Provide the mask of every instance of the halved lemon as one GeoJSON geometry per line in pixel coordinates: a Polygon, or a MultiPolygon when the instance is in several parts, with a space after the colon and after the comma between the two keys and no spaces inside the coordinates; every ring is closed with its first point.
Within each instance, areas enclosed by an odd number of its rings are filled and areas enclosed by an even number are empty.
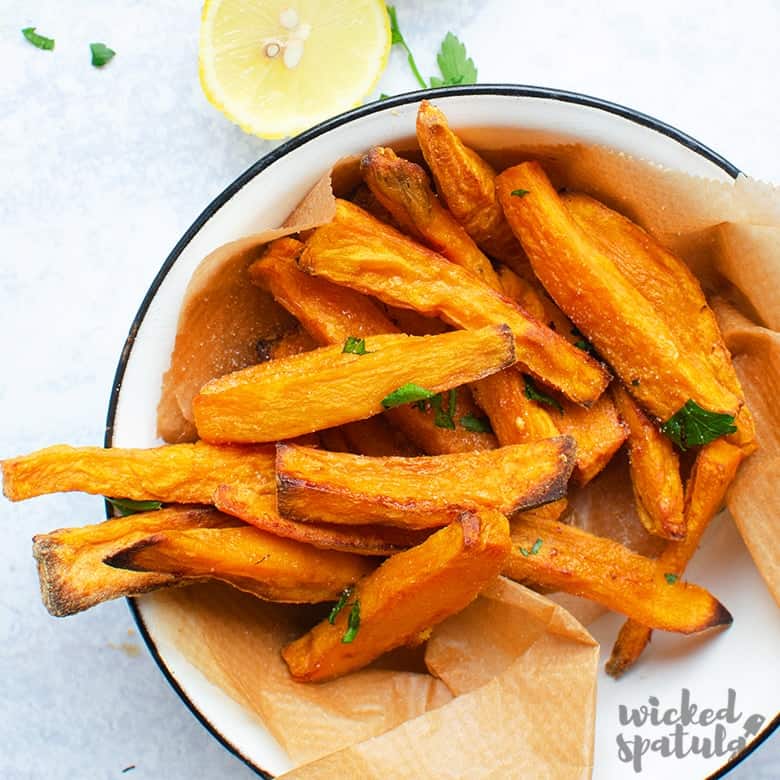
{"type": "Polygon", "coordinates": [[[383,0],[206,0],[202,14],[199,51],[199,66],[202,88],[211,103],[246,131],[264,138],[279,138],[296,134],[322,120],[355,106],[372,91],[386,65],[391,43],[389,20],[383,0]]]}

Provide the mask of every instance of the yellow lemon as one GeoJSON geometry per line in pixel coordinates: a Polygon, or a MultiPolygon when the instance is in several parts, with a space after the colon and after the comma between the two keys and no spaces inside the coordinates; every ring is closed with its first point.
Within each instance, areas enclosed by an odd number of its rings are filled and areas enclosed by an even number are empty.
{"type": "Polygon", "coordinates": [[[206,0],[202,14],[199,50],[199,68],[202,87],[210,102],[244,130],[264,138],[279,138],[295,134],[326,118],[355,106],[373,89],[386,65],[391,43],[389,20],[383,0],[206,0]]]}

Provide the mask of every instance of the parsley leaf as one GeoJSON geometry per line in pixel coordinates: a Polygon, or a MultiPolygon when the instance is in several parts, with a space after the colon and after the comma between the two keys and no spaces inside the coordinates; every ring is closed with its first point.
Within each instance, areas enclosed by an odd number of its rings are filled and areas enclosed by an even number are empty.
{"type": "Polygon", "coordinates": [[[631,385],[634,387],[636,387],[640,386],[640,379],[636,378],[633,378],[631,381],[631,385]]]}
{"type": "Polygon", "coordinates": [[[346,604],[353,591],[352,587],[348,585],[342,592],[338,600],[329,614],[328,618],[328,622],[333,625],[337,616],[346,604]]]}
{"type": "Polygon", "coordinates": [[[731,434],[737,431],[733,416],[722,413],[711,412],[702,408],[690,398],[672,417],[661,425],[661,431],[665,434],[684,452],[691,446],[704,445],[722,436],[731,434]]]}
{"type": "Polygon", "coordinates": [[[447,408],[443,408],[443,393],[437,394],[430,398],[430,403],[435,412],[434,424],[438,427],[453,430],[456,428],[454,417],[456,408],[457,394],[457,389],[451,389],[448,394],[448,401],[447,408]]]}
{"type": "Polygon", "coordinates": [[[523,547],[519,548],[520,553],[525,557],[532,555],[537,555],[542,546],[543,542],[542,538],[537,538],[530,550],[523,547]]]}
{"type": "Polygon", "coordinates": [[[54,50],[55,46],[55,40],[36,33],[36,27],[29,27],[21,30],[22,33],[26,40],[36,47],[42,50],[54,50]]]}
{"type": "Polygon", "coordinates": [[[522,198],[526,196],[530,192],[529,190],[521,189],[516,189],[511,192],[512,197],[513,196],[522,198]]]}
{"type": "Polygon", "coordinates": [[[448,32],[443,41],[436,60],[443,78],[431,77],[429,86],[434,87],[476,83],[478,72],[473,60],[467,56],[466,47],[452,32],[448,32]]]}
{"type": "Polygon", "coordinates": [[[116,52],[105,45],[104,43],[90,43],[91,56],[92,54],[91,64],[95,67],[99,68],[104,66],[115,56],[116,52]]]}
{"type": "Polygon", "coordinates": [[[352,336],[348,336],[345,341],[343,346],[342,353],[349,353],[359,355],[364,355],[369,353],[366,349],[365,339],[352,336]]]}
{"type": "Polygon", "coordinates": [[[341,642],[347,644],[353,642],[357,634],[360,627],[360,623],[361,619],[360,614],[360,600],[356,599],[350,611],[348,619],[348,626],[347,630],[343,636],[341,642]]]}
{"type": "Polygon", "coordinates": [[[593,347],[578,328],[574,327],[571,330],[572,335],[578,339],[572,344],[577,348],[586,352],[594,356],[596,355],[595,351],[593,347]]]}
{"type": "Polygon", "coordinates": [[[471,432],[484,433],[492,433],[492,428],[488,419],[486,418],[479,418],[470,414],[468,414],[461,418],[460,422],[463,428],[471,432]]]}
{"type": "Polygon", "coordinates": [[[120,516],[124,516],[131,515],[136,513],[159,510],[162,506],[161,502],[152,500],[142,501],[120,498],[114,498],[106,497],[106,500],[119,512],[120,516]]]}
{"type": "Polygon", "coordinates": [[[381,401],[381,405],[386,409],[396,407],[404,404],[433,398],[436,394],[420,386],[413,383],[406,383],[388,395],[381,401]]]}
{"type": "Polygon", "coordinates": [[[668,584],[672,585],[677,582],[679,578],[677,574],[671,573],[665,573],[664,576],[668,584]]]}
{"type": "Polygon", "coordinates": [[[528,377],[524,375],[525,387],[525,393],[526,397],[537,402],[553,407],[562,414],[564,411],[562,406],[558,400],[538,390],[532,380],[528,377]]]}
{"type": "Polygon", "coordinates": [[[391,33],[391,45],[400,44],[407,53],[407,61],[418,83],[422,89],[426,89],[428,86],[421,74],[418,68],[412,53],[402,34],[398,23],[396,10],[394,6],[387,6],[388,15],[390,19],[391,33]]]}

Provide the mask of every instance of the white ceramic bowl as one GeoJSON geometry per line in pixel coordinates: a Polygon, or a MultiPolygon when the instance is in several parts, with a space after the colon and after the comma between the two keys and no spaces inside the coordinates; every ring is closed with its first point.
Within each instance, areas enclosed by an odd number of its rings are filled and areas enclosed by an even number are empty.
{"type": "MultiPolygon", "coordinates": [[[[690,569],[691,579],[723,595],[736,619],[731,629],[716,636],[685,641],[655,632],[652,650],[639,668],[617,683],[600,671],[594,779],[621,778],[635,774],[618,755],[617,737],[640,731],[643,737],[658,737],[671,729],[628,728],[618,720],[619,704],[636,709],[655,696],[665,708],[679,703],[682,689],[688,689],[699,708],[725,706],[729,688],[736,690],[736,712],[759,714],[745,750],[737,756],[664,758],[651,751],[644,756],[644,777],[692,778],[725,773],[778,726],[776,685],[776,652],[780,639],[776,609],[729,517],[720,516],[709,530],[690,569]]],[[[152,284],[133,323],[119,363],[109,409],[106,445],[143,447],[156,444],[155,415],[162,373],[167,368],[180,304],[189,277],[202,258],[223,243],[280,223],[335,160],[379,144],[397,144],[414,137],[416,109],[422,93],[412,93],[356,109],[326,122],[285,143],[259,161],[209,205],[173,250],[152,284]]],[[[697,141],[658,121],[634,111],[585,96],[539,88],[493,85],[481,85],[426,92],[447,114],[450,124],[476,145],[490,146],[490,137],[500,133],[501,145],[510,145],[523,131],[552,131],[562,141],[596,142],[673,169],[722,181],[735,177],[739,170],[697,141]]],[[[153,594],[129,601],[140,630],[164,675],[201,722],[229,749],[261,774],[278,774],[291,766],[288,759],[255,717],[214,686],[178,651],[153,594]]],[[[622,618],[608,614],[590,627],[608,653],[622,618]]],[[[711,735],[712,729],[701,728],[700,737],[711,735]]]]}

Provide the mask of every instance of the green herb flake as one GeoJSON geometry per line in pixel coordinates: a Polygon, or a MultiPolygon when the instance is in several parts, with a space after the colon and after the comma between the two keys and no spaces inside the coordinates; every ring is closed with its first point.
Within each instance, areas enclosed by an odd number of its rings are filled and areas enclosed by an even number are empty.
{"type": "Polygon", "coordinates": [[[161,502],[152,500],[142,501],[120,498],[114,498],[106,497],[106,499],[118,512],[122,516],[126,516],[142,512],[153,511],[159,510],[162,506],[161,502]]]}
{"type": "Polygon", "coordinates": [[[457,394],[457,389],[451,389],[448,393],[448,398],[447,407],[444,409],[444,394],[440,393],[435,395],[430,398],[430,405],[435,411],[434,424],[438,427],[451,430],[455,430],[456,426],[454,416],[456,410],[457,394]]]}
{"type": "Polygon", "coordinates": [[[390,21],[391,31],[391,45],[401,45],[407,54],[407,61],[413,73],[415,78],[422,89],[426,89],[428,86],[421,74],[418,68],[412,53],[401,32],[397,17],[395,6],[387,6],[387,10],[390,21]]]}
{"type": "Polygon", "coordinates": [[[91,64],[95,67],[99,68],[102,67],[112,60],[116,53],[116,52],[100,42],[90,43],[91,57],[91,64]]]}
{"type": "Polygon", "coordinates": [[[640,380],[637,378],[635,378],[631,380],[631,384],[633,387],[637,387],[640,386],[640,380]]]}
{"type": "Polygon", "coordinates": [[[360,614],[360,603],[359,599],[356,599],[351,608],[348,619],[348,625],[347,630],[343,636],[341,642],[347,644],[352,643],[356,636],[360,627],[360,623],[361,619],[360,614]]]}
{"type": "Polygon", "coordinates": [[[512,191],[511,192],[511,196],[522,198],[531,192],[529,190],[521,189],[516,189],[512,191]]]}
{"type": "Polygon", "coordinates": [[[381,402],[382,407],[386,409],[393,408],[404,404],[411,403],[433,398],[434,393],[420,386],[413,383],[406,383],[385,397],[381,402]]]}
{"type": "Polygon", "coordinates": [[[558,400],[538,390],[532,380],[528,377],[524,375],[525,387],[525,393],[526,397],[537,402],[553,407],[562,414],[564,413],[563,407],[558,400]]]}
{"type": "Polygon", "coordinates": [[[469,431],[479,433],[493,433],[492,428],[488,419],[486,418],[479,418],[470,414],[468,414],[461,418],[460,422],[463,428],[469,431]]]}
{"type": "Polygon", "coordinates": [[[364,355],[369,353],[366,349],[365,339],[352,336],[348,336],[345,341],[343,346],[342,353],[349,353],[359,355],[364,355]]]}
{"type": "Polygon", "coordinates": [[[677,574],[671,573],[665,573],[664,575],[665,579],[668,584],[673,585],[677,582],[679,578],[677,574]]]}
{"type": "Polygon", "coordinates": [[[55,40],[36,33],[36,27],[29,27],[21,30],[22,33],[26,40],[39,49],[50,51],[55,49],[55,40]]]}
{"type": "Polygon", "coordinates": [[[338,614],[344,608],[353,591],[352,587],[348,585],[342,592],[338,600],[330,612],[328,618],[328,622],[333,625],[338,614]]]}
{"type": "Polygon", "coordinates": [[[448,32],[443,41],[437,56],[437,61],[442,78],[431,77],[429,86],[434,87],[473,84],[476,83],[478,72],[474,62],[467,54],[465,45],[452,32],[448,32]]]}
{"type": "Polygon", "coordinates": [[[390,96],[389,94],[385,93],[381,93],[379,97],[379,101],[383,101],[388,99],[390,96]]]}
{"type": "Polygon", "coordinates": [[[737,431],[733,415],[711,412],[702,408],[690,398],[671,418],[661,425],[661,431],[671,439],[682,451],[686,451],[689,447],[704,445],[720,437],[731,434],[737,431]]]}
{"type": "Polygon", "coordinates": [[[519,548],[520,553],[525,557],[538,554],[542,546],[543,542],[542,538],[537,538],[530,550],[523,547],[519,548]]]}

